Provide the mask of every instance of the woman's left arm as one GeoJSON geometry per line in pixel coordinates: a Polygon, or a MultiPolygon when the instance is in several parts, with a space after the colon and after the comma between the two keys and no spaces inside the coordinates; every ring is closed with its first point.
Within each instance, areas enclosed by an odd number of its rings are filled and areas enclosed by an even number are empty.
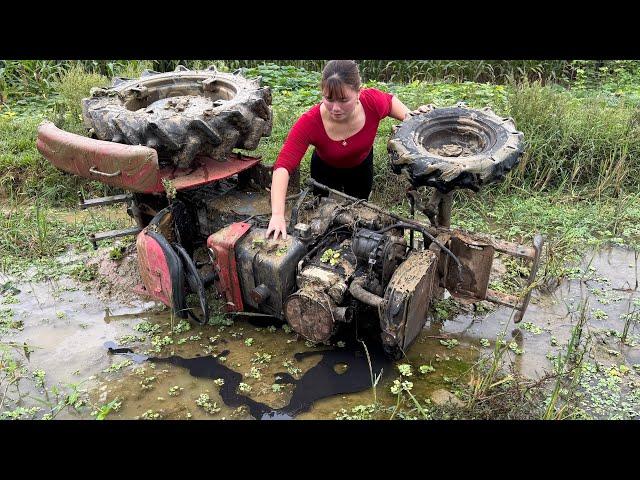
{"type": "Polygon", "coordinates": [[[406,117],[411,111],[408,107],[407,107],[395,96],[393,96],[392,99],[391,109],[389,113],[389,116],[397,120],[403,121],[406,117]]]}

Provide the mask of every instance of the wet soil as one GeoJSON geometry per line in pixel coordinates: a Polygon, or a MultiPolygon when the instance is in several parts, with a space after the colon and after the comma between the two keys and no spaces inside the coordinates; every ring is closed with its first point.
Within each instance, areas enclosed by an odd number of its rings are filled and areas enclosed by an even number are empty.
{"type": "Polygon", "coordinates": [[[640,295],[636,289],[637,259],[633,251],[615,247],[588,255],[570,280],[563,282],[552,294],[535,296],[521,324],[513,324],[513,310],[501,307],[488,312],[466,312],[442,322],[432,317],[402,361],[391,363],[376,351],[376,341],[349,343],[329,349],[305,342],[280,323],[256,323],[256,319],[235,317],[232,325],[219,324],[202,327],[175,320],[164,307],[132,295],[124,303],[116,297],[102,298],[90,286],[68,278],[41,283],[27,283],[2,277],[0,284],[12,286],[2,291],[0,308],[22,327],[2,329],[0,343],[24,364],[24,378],[18,391],[12,387],[5,392],[0,414],[28,407],[40,407],[34,418],[41,418],[60,398],[53,389],[68,395],[74,385],[82,391],[85,405],[62,407],[55,418],[95,418],[102,411],[108,419],[158,418],[167,419],[332,419],[341,411],[373,403],[374,397],[384,405],[393,405],[398,397],[390,392],[393,381],[399,377],[397,365],[405,363],[412,365],[413,394],[421,402],[441,390],[454,391],[452,380],[463,381],[478,358],[489,353],[501,332],[518,347],[508,351],[509,362],[523,377],[538,378],[553,368],[553,356],[562,352],[568,341],[581,303],[588,302],[587,334],[591,345],[586,364],[595,366],[582,385],[586,392],[584,409],[596,418],[640,418],[639,376],[640,358],[640,330],[636,321],[629,322],[626,342],[619,338],[625,327],[625,315],[640,309],[640,295]],[[419,374],[419,366],[434,366],[433,372],[419,374]],[[41,386],[34,381],[37,371],[45,372],[41,386]],[[374,392],[371,379],[382,373],[374,392]],[[28,354],[15,347],[29,345],[28,354]]]}

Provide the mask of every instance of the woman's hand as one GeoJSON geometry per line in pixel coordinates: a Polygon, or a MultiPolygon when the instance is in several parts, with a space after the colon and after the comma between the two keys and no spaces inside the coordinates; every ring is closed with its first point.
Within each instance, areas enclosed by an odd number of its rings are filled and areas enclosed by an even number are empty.
{"type": "Polygon", "coordinates": [[[416,109],[408,113],[405,119],[409,118],[412,116],[419,115],[423,113],[427,113],[431,111],[436,108],[435,105],[431,104],[425,104],[427,105],[422,105],[416,109]]]}
{"type": "Polygon", "coordinates": [[[272,231],[274,234],[273,238],[275,241],[280,233],[285,241],[287,237],[286,227],[287,227],[284,215],[272,215],[269,224],[265,237],[268,239],[272,231]]]}

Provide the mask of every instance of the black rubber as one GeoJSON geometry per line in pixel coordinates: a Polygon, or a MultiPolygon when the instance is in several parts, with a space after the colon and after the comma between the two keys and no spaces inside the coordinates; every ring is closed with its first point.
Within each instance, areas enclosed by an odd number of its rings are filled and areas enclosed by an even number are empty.
{"type": "Polygon", "coordinates": [[[203,280],[200,276],[194,263],[187,251],[178,244],[174,244],[173,246],[181,260],[186,279],[186,284],[188,285],[190,293],[195,293],[198,297],[201,309],[202,309],[202,317],[198,317],[190,308],[187,308],[187,313],[189,317],[201,325],[206,325],[209,318],[209,313],[208,304],[206,298],[206,292],[203,280]]]}
{"type": "Polygon", "coordinates": [[[256,148],[261,137],[270,135],[272,126],[271,93],[269,87],[260,87],[260,79],[247,79],[239,75],[218,72],[213,66],[206,70],[190,71],[180,65],[174,72],[162,73],[145,71],[139,79],[115,78],[111,88],[92,88],[90,98],[83,99],[82,104],[84,123],[94,138],[132,145],[141,144],[156,149],[161,166],[171,165],[183,168],[191,167],[197,155],[207,155],[222,161],[236,148],[251,150],[256,148]]]}
{"type": "Polygon", "coordinates": [[[459,103],[454,107],[441,108],[433,107],[427,112],[411,116],[396,128],[387,145],[392,169],[397,174],[405,171],[414,187],[426,186],[434,187],[444,194],[458,188],[466,188],[476,191],[483,185],[503,179],[506,173],[517,165],[523,152],[523,134],[516,129],[513,119],[498,117],[489,107],[479,110],[471,109],[459,103]]]}
{"type": "Polygon", "coordinates": [[[160,246],[166,258],[171,279],[173,312],[178,318],[187,318],[188,311],[186,305],[184,279],[185,275],[181,260],[163,235],[148,229],[145,233],[155,240],[160,246]]]}

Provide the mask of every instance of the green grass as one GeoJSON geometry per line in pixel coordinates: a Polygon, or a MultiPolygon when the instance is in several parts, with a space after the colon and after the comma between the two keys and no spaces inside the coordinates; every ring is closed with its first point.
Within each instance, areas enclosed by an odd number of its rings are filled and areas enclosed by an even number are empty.
{"type": "Polygon", "coordinates": [[[81,262],[62,262],[55,258],[72,247],[79,251],[90,251],[92,247],[86,235],[99,231],[115,229],[130,226],[128,221],[123,218],[111,219],[102,212],[92,212],[84,218],[69,218],[66,210],[47,207],[45,202],[36,199],[33,204],[18,203],[14,202],[1,205],[0,224],[0,251],[2,259],[0,263],[0,272],[9,275],[23,275],[35,266],[34,279],[58,278],[62,275],[70,275],[81,280],[89,280],[96,275],[81,262]]]}
{"type": "MultiPolygon", "coordinates": [[[[57,115],[53,104],[48,104],[35,111],[30,109],[22,110],[10,110],[0,114],[0,198],[4,198],[21,200],[39,198],[51,205],[74,205],[77,201],[77,191],[82,190],[88,195],[104,195],[113,194],[114,189],[98,182],[71,175],[58,170],[36,150],[37,127],[44,119],[55,120],[57,115]]],[[[69,118],[64,124],[64,129],[77,133],[84,133],[79,120],[69,118]]]]}
{"type": "Polygon", "coordinates": [[[89,96],[92,87],[105,87],[110,85],[109,79],[102,75],[94,73],[88,73],[83,69],[81,65],[73,65],[66,73],[57,84],[57,92],[59,96],[57,124],[60,128],[64,128],[75,133],[84,133],[84,128],[82,128],[82,115],[81,100],[89,96]]]}
{"type": "MultiPolygon", "coordinates": [[[[361,62],[362,69],[406,69],[402,76],[364,75],[367,85],[396,94],[410,108],[429,103],[444,107],[462,101],[475,108],[490,106],[500,115],[512,116],[525,137],[526,151],[520,164],[500,186],[487,187],[480,193],[456,192],[452,223],[470,230],[487,232],[508,240],[529,242],[536,231],[547,237],[545,275],[561,275],[565,261],[578,258],[587,247],[607,241],[636,245],[639,234],[640,214],[637,173],[640,169],[640,119],[634,98],[640,84],[639,62],[572,62],[562,65],[572,89],[524,81],[502,85],[468,81],[485,77],[468,73],[494,69],[494,80],[508,73],[495,73],[506,65],[494,62],[449,64],[442,62],[389,63],[361,62]],[[415,80],[421,67],[442,79],[465,81],[427,82],[415,80]],[[459,67],[471,70],[456,77],[445,73],[459,67]],[[395,83],[404,75],[414,75],[411,83],[395,83]]],[[[84,133],[80,117],[80,99],[88,95],[91,87],[108,85],[110,75],[135,77],[145,68],[172,70],[181,61],[136,61],[64,62],[64,68],[54,68],[50,63],[26,64],[20,74],[20,63],[4,63],[4,84],[29,85],[29,72],[40,67],[44,78],[55,87],[46,95],[33,96],[25,86],[15,98],[0,107],[0,195],[15,203],[30,206],[2,232],[1,250],[11,255],[25,247],[39,255],[62,248],[58,241],[49,240],[59,227],[37,222],[36,202],[43,208],[76,203],[76,190],[84,190],[87,195],[113,195],[115,189],[57,171],[35,148],[36,128],[43,118],[54,120],[69,132],[84,133]],[[16,233],[25,227],[31,230],[23,238],[16,233]]],[[[262,156],[265,165],[273,164],[295,119],[320,99],[319,84],[321,62],[292,62],[288,65],[265,62],[189,61],[186,66],[201,69],[214,62],[222,71],[244,66],[246,76],[260,76],[273,90],[273,127],[271,137],[263,138],[257,150],[245,153],[262,156]]],[[[390,170],[386,145],[396,120],[383,119],[374,146],[374,186],[372,201],[401,213],[408,212],[404,181],[388,181],[397,178],[390,170]]],[[[533,70],[547,67],[511,62],[511,72],[533,70]]],[[[309,175],[310,147],[301,164],[302,180],[309,175]]]]}
{"type": "Polygon", "coordinates": [[[576,97],[569,92],[533,84],[529,85],[523,84],[511,90],[508,97],[509,113],[515,120],[518,128],[524,133],[526,151],[518,168],[510,181],[515,184],[529,186],[534,190],[557,189],[571,192],[577,188],[589,186],[595,196],[603,194],[617,195],[623,189],[636,189],[638,180],[631,174],[640,168],[640,117],[637,109],[623,102],[611,106],[602,96],[576,97]]]}

